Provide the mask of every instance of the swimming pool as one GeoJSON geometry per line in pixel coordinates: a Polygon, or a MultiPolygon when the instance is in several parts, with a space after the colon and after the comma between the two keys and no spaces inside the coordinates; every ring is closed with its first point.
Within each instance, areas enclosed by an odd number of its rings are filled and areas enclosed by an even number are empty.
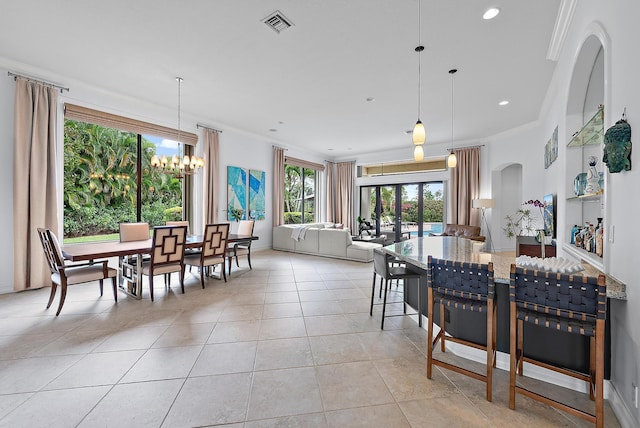
{"type": "MultiPolygon", "coordinates": [[[[426,224],[425,222],[423,236],[428,236],[429,233],[438,233],[436,234],[442,233],[443,229],[443,224],[441,223],[434,223],[426,224]],[[427,227],[430,226],[430,229],[427,227]]],[[[416,229],[415,231],[411,231],[410,234],[413,238],[418,236],[418,232],[416,229]]]]}

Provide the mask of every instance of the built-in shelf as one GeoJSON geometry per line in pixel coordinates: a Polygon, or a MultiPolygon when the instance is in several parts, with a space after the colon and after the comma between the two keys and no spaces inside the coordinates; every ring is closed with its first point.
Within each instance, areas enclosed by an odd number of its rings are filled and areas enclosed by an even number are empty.
{"type": "Polygon", "coordinates": [[[585,201],[583,202],[590,201],[600,201],[603,196],[604,192],[601,190],[600,192],[591,194],[587,194],[578,196],[567,197],[567,201],[576,200],[585,201]]]}
{"type": "Polygon", "coordinates": [[[592,145],[603,144],[604,130],[604,107],[601,105],[595,114],[571,139],[567,146],[570,147],[581,147],[587,145],[592,145]]]}
{"type": "Polygon", "coordinates": [[[563,250],[577,258],[585,261],[597,269],[604,272],[604,265],[603,258],[598,256],[594,253],[591,253],[584,250],[573,245],[565,243],[563,246],[563,250]]]}

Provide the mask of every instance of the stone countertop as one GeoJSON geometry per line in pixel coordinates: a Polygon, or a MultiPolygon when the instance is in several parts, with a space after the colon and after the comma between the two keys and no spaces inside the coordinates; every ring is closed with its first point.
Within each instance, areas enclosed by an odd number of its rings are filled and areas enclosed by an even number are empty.
{"type": "MultiPolygon", "coordinates": [[[[437,258],[486,264],[493,261],[494,279],[496,283],[510,284],[510,265],[515,262],[515,257],[503,255],[496,253],[481,252],[482,243],[476,243],[468,239],[452,237],[439,237],[429,237],[415,238],[383,247],[384,251],[408,263],[425,270],[428,268],[428,255],[437,258]]],[[[627,300],[626,286],[609,275],[606,275],[607,297],[614,299],[627,300]]],[[[586,275],[595,276],[602,273],[584,261],[585,270],[574,275],[586,275]]]]}

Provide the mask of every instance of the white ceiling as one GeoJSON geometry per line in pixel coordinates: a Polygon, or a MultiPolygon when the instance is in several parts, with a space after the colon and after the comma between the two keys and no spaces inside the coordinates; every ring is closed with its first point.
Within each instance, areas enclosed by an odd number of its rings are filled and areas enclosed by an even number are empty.
{"type": "MultiPolygon", "coordinates": [[[[4,1],[0,18],[0,57],[120,94],[124,94],[170,108],[177,106],[176,76],[182,76],[182,112],[216,126],[246,130],[269,141],[335,158],[398,148],[411,155],[411,137],[403,132],[411,129],[417,118],[418,54],[413,51],[418,43],[417,0],[34,0],[4,1]],[[277,9],[296,25],[279,35],[260,21],[277,9]]],[[[475,141],[536,120],[556,63],[545,58],[561,0],[422,0],[422,118],[427,128],[427,144],[447,144],[451,137],[451,67],[460,69],[455,76],[455,142],[475,141]],[[490,6],[499,5],[502,13],[493,21],[484,21],[480,16],[490,6]],[[497,106],[501,99],[511,100],[507,107],[497,106]]]]}

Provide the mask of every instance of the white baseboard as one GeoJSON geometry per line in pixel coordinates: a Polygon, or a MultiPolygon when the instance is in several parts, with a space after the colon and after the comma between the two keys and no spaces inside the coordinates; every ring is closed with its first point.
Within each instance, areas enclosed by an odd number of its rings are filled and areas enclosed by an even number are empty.
{"type": "Polygon", "coordinates": [[[614,413],[620,424],[622,428],[632,428],[640,426],[640,421],[636,419],[631,411],[622,398],[618,391],[613,384],[610,384],[610,388],[609,395],[608,399],[614,413]]]}

